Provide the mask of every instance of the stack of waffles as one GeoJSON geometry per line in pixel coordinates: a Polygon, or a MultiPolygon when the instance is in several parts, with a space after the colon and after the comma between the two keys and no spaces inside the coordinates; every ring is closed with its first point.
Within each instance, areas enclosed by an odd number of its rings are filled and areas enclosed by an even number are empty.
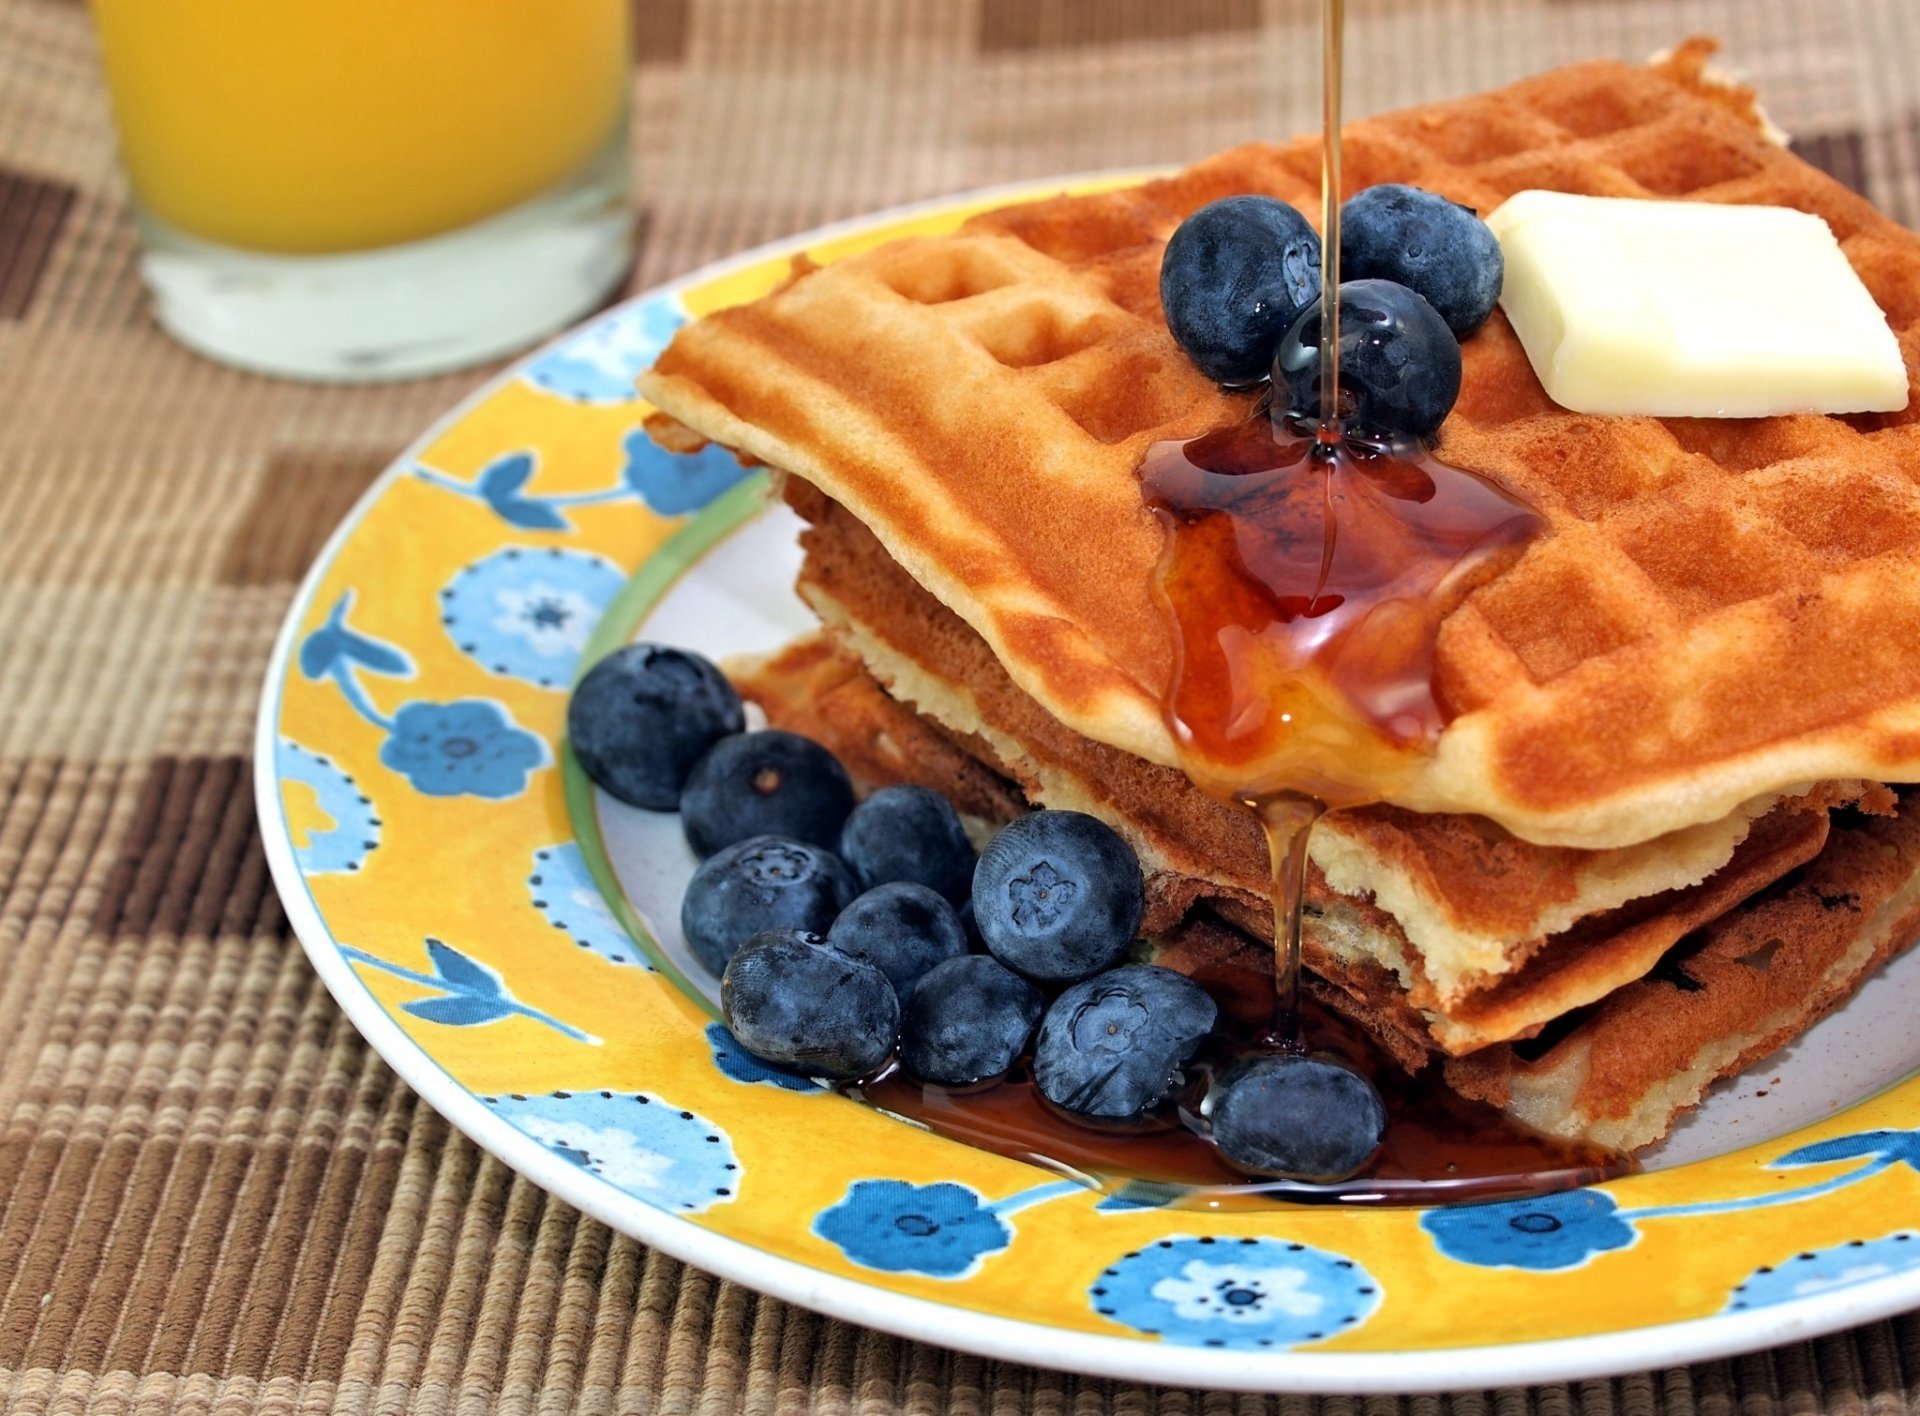
{"type": "MultiPolygon", "coordinates": [[[[1443,460],[1498,478],[1542,511],[1551,528],[1516,565],[1448,609],[1434,684],[1449,717],[1432,754],[1391,802],[1329,815],[1313,836],[1305,948],[1313,994],[1361,1024],[1405,1067],[1439,1066],[1452,1086],[1543,1132],[1632,1150],[1658,1139],[1713,1081],[1776,1049],[1837,1004],[1920,929],[1920,812],[1886,784],[1920,779],[1920,399],[1901,414],[1724,421],[1576,416],[1548,400],[1501,314],[1465,342],[1463,394],[1438,439],[1443,460]]],[[[744,676],[775,722],[827,741],[866,781],[918,780],[989,821],[1038,805],[1096,813],[1129,838],[1148,873],[1148,929],[1176,967],[1198,954],[1266,957],[1272,918],[1264,837],[1249,814],[1190,785],[1162,714],[1175,650],[1152,585],[1163,536],[1136,476],[1151,443],[1195,436],[1248,416],[1250,397],[1210,385],[1171,342],[1158,302],[1160,250],[1185,214],[1228,193],[1265,193],[1317,211],[1319,144],[1243,147],[1144,186],[1017,205],[820,268],[802,260],[779,292],[684,328],[642,384],[658,438],[683,449],[714,441],[767,468],[807,525],[800,591],[823,628],[744,676]]],[[[1779,146],[1748,93],[1713,80],[1698,43],[1651,67],[1584,64],[1473,98],[1364,121],[1344,138],[1348,186],[1410,182],[1487,212],[1519,189],[1792,206],[1823,216],[1920,369],[1920,240],[1779,146]]]]}

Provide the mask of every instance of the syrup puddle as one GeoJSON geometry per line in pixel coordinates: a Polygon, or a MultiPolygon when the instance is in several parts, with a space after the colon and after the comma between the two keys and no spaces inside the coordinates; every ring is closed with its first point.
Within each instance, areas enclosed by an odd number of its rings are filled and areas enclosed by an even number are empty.
{"type": "Polygon", "coordinates": [[[1338,1057],[1370,1078],[1387,1104],[1389,1126],[1380,1154],[1365,1174],[1336,1184],[1252,1179],[1230,1166],[1204,1134],[1205,1122],[1195,1113],[1216,1071],[1270,1042],[1268,1007],[1273,983],[1263,970],[1230,967],[1196,977],[1223,1006],[1221,1031],[1189,1073],[1189,1086],[1177,1103],[1135,1125],[1101,1129],[1056,1114],[1020,1069],[999,1083],[966,1092],[925,1086],[895,1071],[848,1089],[850,1095],[959,1142],[1033,1164],[1111,1194],[1151,1194],[1154,1202],[1187,1209],[1228,1210],[1259,1207],[1278,1201],[1333,1204],[1347,1207],[1424,1205],[1514,1197],[1570,1188],[1618,1175],[1629,1168],[1625,1158],[1600,1148],[1550,1140],[1519,1130],[1494,1110],[1462,1098],[1445,1086],[1434,1067],[1409,1077],[1357,1027],[1307,996],[1301,1003],[1300,1025],[1318,1052],[1338,1057]]]}

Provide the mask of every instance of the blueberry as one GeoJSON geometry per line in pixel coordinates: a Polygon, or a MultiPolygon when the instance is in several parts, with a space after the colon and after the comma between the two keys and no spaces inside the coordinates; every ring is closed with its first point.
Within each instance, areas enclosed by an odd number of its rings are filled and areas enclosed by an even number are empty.
{"type": "Polygon", "coordinates": [[[1213,1138],[1221,1153],[1237,1167],[1255,1174],[1327,1183],[1347,1178],[1366,1168],[1384,1137],[1387,1116],[1381,1098],[1368,1080],[1337,1060],[1315,1055],[1262,1055],[1237,1064],[1219,1077],[1211,1112],[1213,1138]]]}
{"type": "Polygon", "coordinates": [[[703,857],[750,836],[772,834],[808,841],[833,851],[854,801],[851,782],[843,767],[824,746],[782,730],[761,730],[722,738],[693,766],[680,799],[683,829],[692,848],[703,857]]]}
{"type": "Polygon", "coordinates": [[[720,737],[743,730],[742,703],[732,686],[711,661],[689,652],[644,643],[624,646],[597,662],[574,689],[568,707],[568,732],[574,755],[592,780],[625,803],[657,811],[675,810],[690,769],[720,737]]]}
{"type": "Polygon", "coordinates": [[[945,898],[925,886],[909,882],[891,882],[857,896],[833,922],[826,935],[833,948],[879,967],[903,996],[914,981],[936,965],[967,952],[967,938],[958,916],[945,898]]]}
{"type": "Polygon", "coordinates": [[[903,785],[880,788],[855,807],[845,823],[840,838],[840,854],[867,889],[891,881],[913,881],[937,891],[957,906],[967,898],[975,863],[975,853],[954,808],[941,794],[920,786],[903,785]]]}
{"type": "Polygon", "coordinates": [[[1364,189],[1342,206],[1340,254],[1343,279],[1388,279],[1413,289],[1431,304],[1458,339],[1464,339],[1483,323],[1498,303],[1504,276],[1503,254],[1497,238],[1472,209],[1416,187],[1399,184],[1383,184],[1364,189]]]}
{"type": "Polygon", "coordinates": [[[820,935],[796,929],[777,929],[756,934],[745,942],[727,965],[722,981],[722,1007],[727,1026],[741,1045],[758,1058],[805,1074],[839,1080],[854,1080],[876,1071],[893,1049],[900,1025],[900,1005],[893,989],[879,969],[827,947],[820,935]]]}
{"type": "Polygon", "coordinates": [[[1200,986],[1179,973],[1155,965],[1128,965],[1099,975],[1065,990],[1048,1009],[1040,1028],[1034,1056],[1034,1081],[1045,1098],[1066,1112],[1094,1120],[1136,1119],[1165,1100],[1184,1080],[1181,1069],[1216,1022],[1217,1005],[1200,986]]]}
{"type": "Polygon", "coordinates": [[[1045,810],[1022,816],[1001,829],[989,843],[975,870],[972,898],[975,922],[989,951],[1008,967],[1039,981],[1064,982],[1086,978],[1120,959],[1134,940],[1144,906],[1144,881],[1134,852],[1118,834],[1098,819],[1078,812],[1045,810]]]}
{"type": "Polygon", "coordinates": [[[1239,195],[1218,200],[1195,211],[1176,229],[1163,254],[1160,276],[1161,299],[1169,329],[1177,343],[1209,378],[1227,384],[1247,384],[1265,379],[1280,338],[1318,292],[1321,239],[1306,219],[1290,205],[1265,196],[1239,195]]]}
{"type": "Polygon", "coordinates": [[[1045,1006],[1043,995],[1031,984],[985,955],[967,955],[946,960],[921,977],[904,999],[900,1023],[900,1055],[905,1068],[926,1082],[949,1086],[967,1086],[1005,1075],[1022,1053],[1045,1006]]]}
{"type": "Polygon", "coordinates": [[[736,843],[706,860],[690,879],[681,906],[681,929],[690,949],[713,973],[721,973],[736,950],[751,936],[772,929],[799,929],[823,933],[858,892],[851,874],[835,855],[809,843],[767,834],[736,843]]]}
{"type": "MultiPolygon", "coordinates": [[[[1428,436],[1437,430],[1459,395],[1463,367],[1458,343],[1437,312],[1416,292],[1386,280],[1357,280],[1340,286],[1342,404],[1358,432],[1428,436]]],[[[1276,383],[1284,385],[1293,409],[1309,416],[1318,412],[1320,391],[1319,350],[1321,307],[1317,299],[1285,335],[1273,370],[1276,383]]]]}

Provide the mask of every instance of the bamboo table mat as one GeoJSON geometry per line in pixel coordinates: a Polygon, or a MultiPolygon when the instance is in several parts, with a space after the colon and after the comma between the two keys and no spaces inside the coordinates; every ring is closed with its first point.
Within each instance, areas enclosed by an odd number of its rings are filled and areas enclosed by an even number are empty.
{"type": "MultiPolygon", "coordinates": [[[[277,623],[332,524],[393,455],[489,371],[356,389],[253,378],[189,355],[150,323],[88,19],[74,0],[0,0],[0,1411],[1246,1412],[1585,1416],[1911,1410],[1920,1398],[1920,1317],[1737,1359],[1562,1386],[1417,1398],[1266,1398],[1147,1387],[994,1363],[857,1329],[711,1278],[580,1217],[476,1149],[405,1088],[343,1019],[294,942],[268,880],[254,823],[248,749],[257,690],[277,623]]],[[[643,236],[634,289],[766,240],[898,202],[1027,177],[1188,160],[1241,140],[1311,128],[1317,117],[1318,12],[1311,0],[641,0],[633,55],[635,158],[643,236]]],[[[1920,217],[1920,7],[1912,0],[1351,0],[1347,100],[1355,113],[1465,93],[1576,57],[1642,57],[1693,32],[1715,33],[1803,153],[1911,225],[1920,217]]]]}

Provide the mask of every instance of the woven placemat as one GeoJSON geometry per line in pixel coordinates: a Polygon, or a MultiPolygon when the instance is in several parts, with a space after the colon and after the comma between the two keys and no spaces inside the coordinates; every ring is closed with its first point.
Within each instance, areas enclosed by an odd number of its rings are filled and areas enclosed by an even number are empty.
{"type": "MultiPolygon", "coordinates": [[[[255,697],[276,625],[328,529],[387,460],[487,371],[374,388],[322,388],[255,378],[192,357],[150,324],[87,15],[73,0],[0,0],[0,1410],[39,1411],[1202,1411],[1548,1413],[1911,1411],[1920,1395],[1920,1317],[1744,1358],[1563,1387],[1434,1398],[1270,1399],[1155,1389],[981,1361],[832,1322],[687,1268],[577,1215],[479,1152],[416,1099],[346,1024],[292,940],[266,874],[253,817],[248,747],[255,697]]],[[[637,8],[634,127],[644,238],[634,283],[642,287],[748,245],[896,202],[1025,177],[1190,159],[1233,142],[1312,126],[1318,18],[1312,0],[785,0],[658,0],[637,8]]],[[[1717,33],[1803,152],[1910,224],[1920,219],[1920,7],[1911,0],[1350,1],[1349,103],[1359,112],[1466,92],[1579,56],[1641,57],[1695,30],[1717,33]]]]}

